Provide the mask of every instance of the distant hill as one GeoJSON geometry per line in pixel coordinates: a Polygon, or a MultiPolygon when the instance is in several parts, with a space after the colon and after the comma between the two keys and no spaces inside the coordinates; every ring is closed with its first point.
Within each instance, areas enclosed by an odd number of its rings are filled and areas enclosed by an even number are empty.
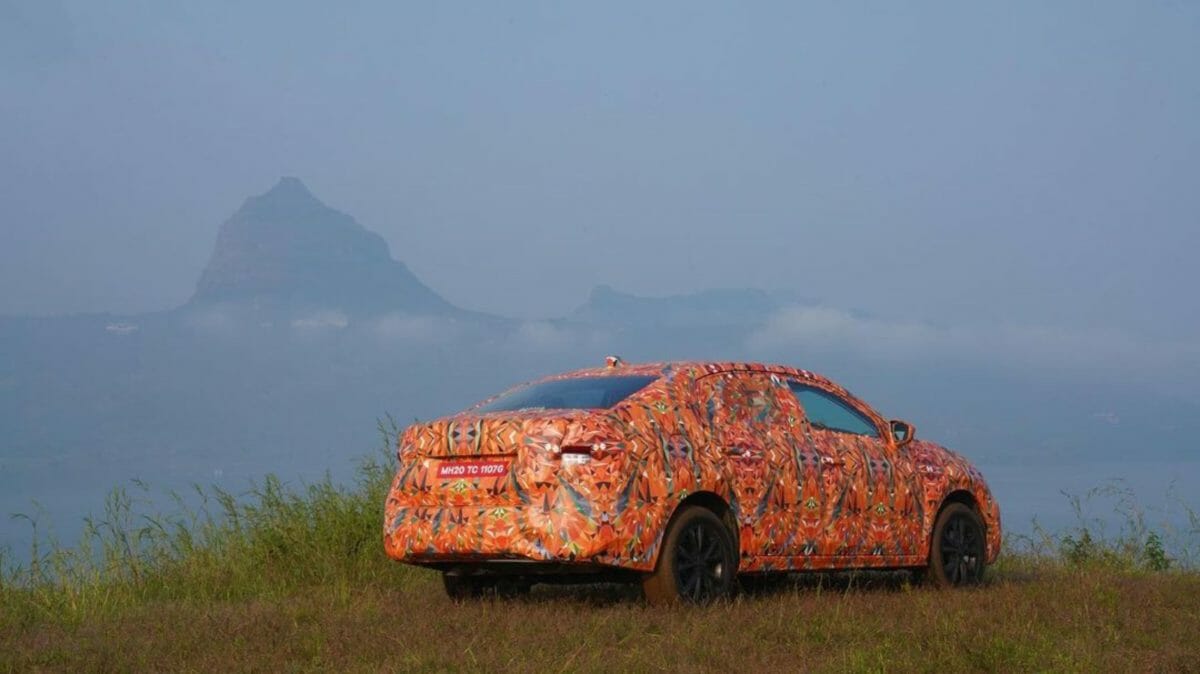
{"type": "Polygon", "coordinates": [[[777,293],[771,293],[757,289],[711,289],[688,294],[662,297],[643,297],[620,292],[607,285],[599,285],[594,288],[586,302],[573,312],[570,319],[586,323],[628,325],[632,324],[668,327],[757,325],[781,308],[792,304],[813,302],[777,293]]]}
{"type": "Polygon", "coordinates": [[[188,307],[230,303],[291,312],[338,311],[350,314],[375,314],[396,311],[418,314],[447,315],[463,313],[425,285],[401,262],[392,258],[385,239],[363,227],[350,216],[324,205],[295,177],[284,177],[265,194],[248,198],[242,207],[221,226],[213,253],[198,282],[188,307]]]}

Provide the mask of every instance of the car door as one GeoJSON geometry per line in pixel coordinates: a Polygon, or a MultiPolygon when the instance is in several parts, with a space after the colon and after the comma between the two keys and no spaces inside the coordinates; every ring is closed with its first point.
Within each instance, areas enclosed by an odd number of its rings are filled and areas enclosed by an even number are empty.
{"type": "MultiPolygon", "coordinates": [[[[887,444],[877,423],[850,402],[832,391],[806,381],[788,380],[788,387],[794,395],[804,416],[804,421],[796,430],[803,438],[800,454],[802,488],[799,523],[805,540],[802,553],[816,557],[811,566],[827,566],[858,563],[857,559],[867,554],[872,544],[872,509],[888,489],[878,490],[887,444]]],[[[883,483],[887,484],[888,476],[882,475],[883,483]]]]}
{"type": "Polygon", "coordinates": [[[737,522],[742,571],[752,571],[765,567],[769,558],[782,556],[787,550],[794,533],[793,511],[798,494],[796,468],[792,458],[789,420],[795,422],[798,411],[784,383],[777,377],[762,372],[725,372],[707,376],[699,381],[713,442],[723,454],[731,486],[730,504],[737,522]]]}

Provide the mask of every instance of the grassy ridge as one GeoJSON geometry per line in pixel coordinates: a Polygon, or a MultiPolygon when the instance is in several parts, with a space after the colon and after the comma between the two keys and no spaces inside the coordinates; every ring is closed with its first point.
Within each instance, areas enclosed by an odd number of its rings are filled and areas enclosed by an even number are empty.
{"type": "Polygon", "coordinates": [[[930,669],[1095,671],[1116,669],[1185,670],[1200,667],[1200,576],[1193,569],[1191,549],[1148,528],[1135,509],[1118,504],[1127,521],[1116,535],[1104,535],[1082,518],[1074,530],[1014,540],[982,589],[944,592],[910,585],[905,574],[800,576],[769,590],[708,608],[649,608],[638,601],[636,588],[598,586],[584,589],[538,587],[530,600],[453,605],[443,597],[436,574],[387,561],[380,546],[380,509],[394,469],[390,451],[396,427],[381,424],[384,454],[361,465],[355,484],[340,486],[328,479],[293,490],[270,478],[241,499],[222,491],[199,492],[200,505],[168,517],[139,515],[139,501],[124,490],[113,492],[103,517],[92,520],[78,548],[42,547],[25,565],[8,564],[0,577],[0,669],[296,669],[651,670],[696,667],[701,669],[920,670],[930,669]]]}

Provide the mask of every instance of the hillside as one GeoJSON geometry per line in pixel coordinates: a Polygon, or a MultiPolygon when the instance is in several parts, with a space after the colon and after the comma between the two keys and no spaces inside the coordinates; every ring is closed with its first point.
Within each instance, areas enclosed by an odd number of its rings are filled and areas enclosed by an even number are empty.
{"type": "Polygon", "coordinates": [[[298,178],[284,177],[266,193],[248,198],[241,208],[221,226],[210,260],[198,279],[196,290],[185,309],[217,304],[249,304],[260,310],[288,311],[294,313],[321,311],[367,314],[400,311],[422,315],[463,313],[418,280],[403,262],[393,259],[385,239],[363,227],[351,217],[329,207],[317,199],[298,178]]]}
{"type": "Polygon", "coordinates": [[[759,325],[780,309],[799,302],[814,303],[756,289],[710,289],[689,294],[664,297],[642,297],[618,291],[607,285],[599,285],[592,290],[585,303],[578,307],[569,317],[573,320],[597,325],[650,326],[657,328],[698,328],[709,329],[717,327],[759,325]]]}

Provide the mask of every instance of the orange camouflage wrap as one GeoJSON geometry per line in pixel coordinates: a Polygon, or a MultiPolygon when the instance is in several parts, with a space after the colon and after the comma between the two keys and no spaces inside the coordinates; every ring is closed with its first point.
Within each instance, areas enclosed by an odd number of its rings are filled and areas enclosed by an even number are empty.
{"type": "Polygon", "coordinates": [[[987,562],[993,562],[999,553],[1001,530],[998,506],[979,471],[966,459],[938,445],[917,439],[899,448],[882,417],[843,388],[812,372],[786,367],[738,363],[673,363],[619,366],[577,371],[541,380],[622,375],[655,375],[654,382],[611,408],[600,410],[545,410],[479,413],[471,410],[407,428],[399,440],[399,467],[385,507],[384,542],[389,556],[412,564],[517,559],[598,564],[640,571],[652,571],[670,517],[686,499],[715,497],[725,504],[740,551],[739,572],[812,569],[920,567],[928,563],[933,520],[949,497],[974,503],[985,525],[987,562]],[[810,424],[788,381],[811,386],[840,398],[876,424],[879,437],[828,430],[810,424]],[[442,476],[441,466],[476,463],[484,469],[476,476],[442,476]],[[564,462],[563,448],[590,449],[587,463],[564,462]]]}

